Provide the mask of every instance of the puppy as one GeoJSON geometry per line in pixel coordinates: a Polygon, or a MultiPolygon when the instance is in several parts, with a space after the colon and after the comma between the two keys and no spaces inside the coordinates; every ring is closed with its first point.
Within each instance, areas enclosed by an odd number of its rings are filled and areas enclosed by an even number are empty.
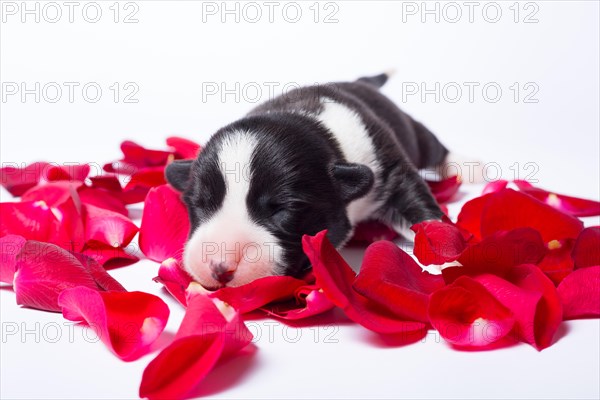
{"type": "Polygon", "coordinates": [[[449,152],[426,127],[403,112],[378,90],[389,79],[386,73],[349,82],[299,88],[258,106],[245,117],[217,131],[208,142],[196,160],[172,162],[166,169],[166,177],[169,183],[181,192],[189,213],[192,228],[184,252],[184,267],[191,276],[208,289],[245,284],[257,278],[272,275],[302,276],[311,268],[302,250],[301,239],[304,234],[312,235],[325,229],[332,244],[339,248],[351,237],[356,224],[366,219],[378,219],[404,234],[409,226],[422,221],[440,219],[443,214],[417,170],[441,165],[449,152]]]}

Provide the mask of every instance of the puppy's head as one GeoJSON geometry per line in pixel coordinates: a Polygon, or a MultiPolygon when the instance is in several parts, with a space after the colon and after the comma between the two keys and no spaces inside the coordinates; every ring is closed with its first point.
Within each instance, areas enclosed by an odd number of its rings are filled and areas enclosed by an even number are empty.
{"type": "Polygon", "coordinates": [[[302,250],[301,241],[303,234],[313,234],[328,228],[328,236],[334,245],[342,244],[352,232],[352,228],[346,214],[346,207],[349,202],[366,194],[373,185],[373,174],[367,166],[331,161],[340,158],[322,127],[279,117],[250,117],[222,129],[213,136],[196,160],[172,162],[167,168],[166,177],[171,185],[183,192],[183,199],[187,206],[191,223],[190,235],[184,251],[184,266],[194,279],[210,290],[225,286],[238,286],[264,276],[279,275],[302,276],[310,266],[302,250]]]}

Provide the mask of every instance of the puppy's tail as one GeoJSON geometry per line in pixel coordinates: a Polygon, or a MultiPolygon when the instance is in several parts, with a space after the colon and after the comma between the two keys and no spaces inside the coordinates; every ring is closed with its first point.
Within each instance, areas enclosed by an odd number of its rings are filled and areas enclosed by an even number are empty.
{"type": "Polygon", "coordinates": [[[389,70],[385,72],[378,75],[366,77],[362,77],[357,80],[357,81],[366,83],[376,87],[377,88],[381,88],[395,72],[395,70],[389,70]]]}

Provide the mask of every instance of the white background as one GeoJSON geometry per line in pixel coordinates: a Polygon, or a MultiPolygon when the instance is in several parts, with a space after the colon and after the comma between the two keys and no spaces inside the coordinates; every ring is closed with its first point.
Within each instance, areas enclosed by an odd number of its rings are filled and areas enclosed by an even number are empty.
{"type": "MultiPolygon", "coordinates": [[[[259,100],[267,100],[272,85],[278,94],[285,85],[347,80],[393,68],[398,72],[382,91],[426,125],[452,150],[490,163],[489,175],[538,179],[540,186],[574,195],[599,199],[599,6],[597,1],[477,2],[471,17],[465,3],[428,2],[427,9],[437,8],[439,14],[424,14],[422,2],[337,1],[330,7],[321,2],[316,23],[313,2],[298,2],[302,17],[293,24],[294,10],[279,3],[270,22],[266,4],[258,2],[263,18],[254,24],[244,19],[244,3],[238,3],[240,22],[231,14],[221,23],[222,2],[211,3],[219,9],[215,16],[204,13],[201,1],[162,1],[97,2],[103,13],[97,23],[93,7],[79,1],[70,23],[67,6],[58,1],[62,19],[52,24],[57,10],[43,2],[26,2],[28,9],[38,8],[40,16],[22,14],[23,3],[3,1],[0,34],[0,79],[3,88],[0,115],[0,159],[3,164],[39,161],[102,163],[120,157],[118,146],[123,139],[132,139],[150,147],[162,147],[166,136],[179,135],[203,142],[221,126],[245,114],[259,100]],[[103,93],[96,103],[84,98],[81,88],[88,83],[101,87],[103,93]],[[40,82],[39,103],[33,95],[9,94],[15,85],[33,89],[40,82]],[[433,90],[439,82],[439,97],[406,91],[422,84],[433,90]],[[223,84],[238,94],[208,94],[205,87],[223,84]],[[137,103],[125,103],[123,96],[131,92],[127,82],[138,88],[137,103]],[[66,82],[77,84],[71,103],[66,82]],[[53,103],[55,85],[62,87],[62,97],[53,103]],[[113,85],[117,81],[121,96],[115,103],[113,85]],[[462,97],[454,102],[456,85],[462,88],[462,97]],[[136,24],[122,21],[133,11],[136,24]],[[537,87],[533,104],[524,100],[537,87]],[[323,22],[333,10],[336,23],[323,22]],[[466,82],[475,87],[471,102],[466,82]],[[503,90],[496,102],[495,86],[503,90]],[[498,7],[502,14],[494,24],[498,7]],[[115,24],[115,8],[120,11],[115,24]]],[[[336,330],[307,326],[298,330],[277,323],[270,338],[268,320],[253,322],[257,350],[216,368],[197,394],[229,398],[331,397],[342,398],[478,398],[482,397],[599,398],[600,330],[598,319],[563,323],[554,345],[540,353],[525,344],[490,352],[459,352],[429,334],[425,342],[396,348],[360,327],[350,323],[339,313],[333,313],[336,330]]],[[[131,363],[120,362],[99,343],[88,343],[79,327],[71,331],[60,315],[18,308],[11,290],[0,289],[0,316],[2,324],[0,398],[136,398],[142,370],[155,354],[131,363]],[[4,330],[16,325],[20,332],[7,336],[4,330]],[[61,336],[55,342],[57,325],[61,336]]],[[[110,272],[128,288],[159,294],[169,303],[172,314],[167,331],[173,335],[184,312],[152,280],[158,265],[148,260],[110,272]]],[[[362,251],[344,252],[355,266],[359,266],[362,251]]],[[[482,187],[470,185],[463,200],[476,195],[482,187]]],[[[256,9],[246,8],[246,18],[254,18],[256,9]]],[[[10,201],[10,196],[2,190],[1,201],[10,201]]],[[[598,224],[598,218],[591,218],[585,224],[598,224]]]]}

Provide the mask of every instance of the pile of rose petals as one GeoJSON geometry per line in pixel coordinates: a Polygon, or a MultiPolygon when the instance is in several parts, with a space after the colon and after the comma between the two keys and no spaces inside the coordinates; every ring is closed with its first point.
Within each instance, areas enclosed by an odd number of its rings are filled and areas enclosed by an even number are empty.
{"type": "MultiPolygon", "coordinates": [[[[146,258],[160,263],[156,279],[187,311],[176,335],[145,368],[140,387],[141,398],[185,398],[221,360],[233,357],[252,342],[252,335],[243,323],[244,314],[252,312],[284,320],[296,320],[322,315],[312,323],[321,323],[336,306],[351,320],[377,334],[394,337],[397,344],[412,343],[424,337],[433,328],[450,344],[459,348],[490,349],[520,341],[541,350],[553,344],[556,331],[563,320],[600,317],[600,227],[584,227],[579,217],[600,215],[600,203],[542,190],[525,181],[497,181],[487,184],[482,195],[465,203],[456,220],[428,221],[411,227],[415,233],[414,258],[390,241],[399,237],[392,229],[374,220],[358,225],[351,244],[368,246],[358,275],[329,242],[326,230],[303,238],[302,246],[314,269],[302,279],[283,276],[261,278],[240,287],[206,291],[183,270],[181,258],[190,225],[180,194],[164,181],[164,169],[171,160],[196,158],[201,146],[184,138],[170,137],[167,150],[150,150],[130,141],[122,142],[123,159],[104,165],[105,174],[90,176],[89,164],[62,166],[45,162],[1,168],[1,185],[21,200],[0,204],[0,281],[13,286],[18,305],[62,313],[65,318],[92,326],[104,344],[119,358],[130,361],[150,352],[167,323],[169,309],[162,299],[148,293],[129,292],[105,271],[110,268],[135,263],[139,258],[128,247],[139,232],[138,244],[146,258]],[[145,201],[140,228],[130,220],[127,205],[145,201]],[[424,271],[423,266],[439,271],[439,275],[424,271]]],[[[456,177],[428,183],[432,193],[447,215],[446,203],[455,199],[462,182],[456,177]]]]}

